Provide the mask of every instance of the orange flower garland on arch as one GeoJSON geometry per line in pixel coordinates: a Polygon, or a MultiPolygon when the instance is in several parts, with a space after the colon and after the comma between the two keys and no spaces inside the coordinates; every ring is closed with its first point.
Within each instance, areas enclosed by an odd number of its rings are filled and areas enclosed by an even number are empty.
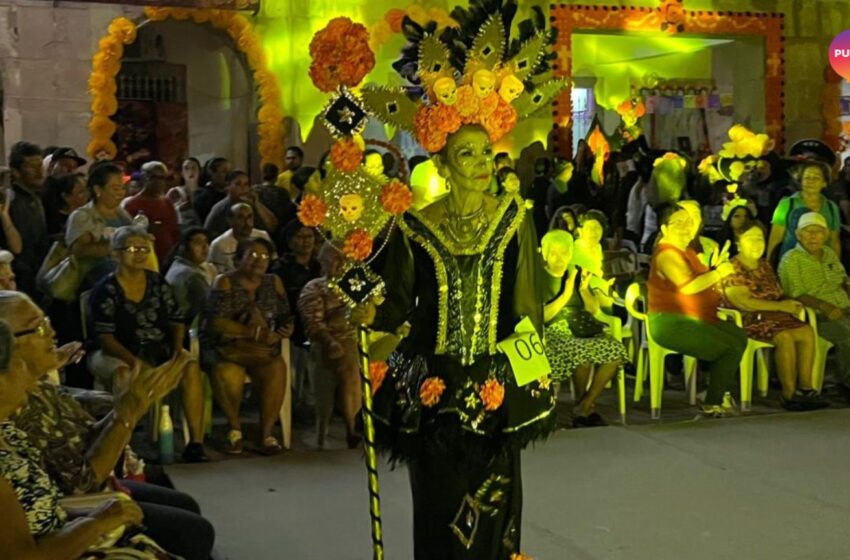
{"type": "Polygon", "coordinates": [[[133,43],[136,38],[136,25],[127,18],[120,17],[115,19],[109,24],[106,35],[98,41],[98,51],[92,59],[92,72],[88,81],[89,90],[92,95],[91,105],[92,117],[89,123],[89,130],[91,134],[91,140],[87,148],[88,154],[95,159],[113,159],[117,153],[117,148],[111,139],[116,129],[116,125],[110,118],[117,110],[117,101],[116,97],[117,87],[115,79],[120,70],[124,46],[133,43]]]}
{"type": "MultiPolygon", "coordinates": [[[[283,111],[280,88],[276,76],[269,70],[260,38],[249,19],[240,13],[230,10],[145,7],[144,14],[151,21],[163,21],[170,18],[180,21],[189,20],[199,24],[206,23],[226,32],[233,40],[235,48],[244,54],[257,88],[260,105],[257,115],[258,121],[258,149],[263,163],[274,163],[282,167],[284,161],[283,128],[283,111]]],[[[92,138],[87,150],[90,156],[99,159],[115,157],[117,150],[111,138],[115,131],[115,124],[110,118],[117,109],[115,78],[120,70],[123,45],[132,43],[136,37],[136,25],[124,17],[115,19],[110,25],[108,35],[100,40],[98,53],[93,57],[93,71],[88,83],[92,96],[92,119],[89,125],[92,138]]]]}

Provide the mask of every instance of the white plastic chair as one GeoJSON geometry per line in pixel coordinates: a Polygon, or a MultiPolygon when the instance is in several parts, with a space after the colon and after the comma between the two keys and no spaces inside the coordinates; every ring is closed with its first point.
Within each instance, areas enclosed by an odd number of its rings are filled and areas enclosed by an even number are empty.
{"type": "Polygon", "coordinates": [[[833,346],[831,342],[823,338],[818,335],[817,320],[817,314],[813,309],[807,308],[806,315],[809,323],[812,327],[816,336],[815,355],[812,376],[812,387],[819,392],[822,391],[825,372],[827,354],[833,346]]]}
{"type": "MultiPolygon", "coordinates": [[[[766,351],[775,348],[773,344],[748,338],[747,346],[741,359],[739,368],[740,378],[740,406],[742,411],[749,411],[751,407],[754,359],[756,363],[758,375],[758,387],[761,395],[766,397],[768,389],[769,362],[766,355],[766,351]]],[[[724,320],[733,320],[738,327],[743,328],[742,315],[738,309],[720,308],[717,314],[724,320]]]]}
{"type": "MultiPolygon", "coordinates": [[[[679,353],[659,345],[653,338],[645,310],[646,306],[645,284],[632,283],[627,290],[624,304],[630,315],[643,323],[644,329],[642,340],[637,352],[638,356],[636,365],[637,375],[634,396],[634,401],[639,402],[642,397],[644,383],[649,369],[651,418],[656,419],[660,418],[661,404],[664,383],[665,359],[668,355],[673,355],[679,353]]],[[[690,403],[696,404],[696,370],[697,360],[689,356],[684,356],[685,381],[690,403]]]]}

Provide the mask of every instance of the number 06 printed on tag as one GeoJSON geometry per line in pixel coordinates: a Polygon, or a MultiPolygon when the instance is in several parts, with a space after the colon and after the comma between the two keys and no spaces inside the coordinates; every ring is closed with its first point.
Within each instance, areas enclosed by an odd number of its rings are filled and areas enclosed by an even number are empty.
{"type": "Polygon", "coordinates": [[[551,368],[545,353],[545,348],[536,330],[527,316],[515,326],[515,333],[497,344],[497,348],[508,357],[518,386],[523,386],[531,382],[549,376],[551,368]]]}

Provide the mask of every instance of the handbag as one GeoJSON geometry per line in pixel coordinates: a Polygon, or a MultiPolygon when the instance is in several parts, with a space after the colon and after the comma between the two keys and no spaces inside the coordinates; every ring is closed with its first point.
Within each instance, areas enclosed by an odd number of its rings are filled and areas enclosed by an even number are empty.
{"type": "Polygon", "coordinates": [[[78,260],[70,251],[62,241],[55,241],[41,266],[36,277],[37,285],[41,291],[57,300],[68,302],[75,300],[78,289],[81,284],[86,273],[78,260]]]}
{"type": "MultiPolygon", "coordinates": [[[[247,368],[260,367],[268,364],[281,355],[281,346],[279,342],[268,344],[252,339],[240,338],[224,339],[216,348],[216,352],[221,359],[247,368]]],[[[243,325],[252,326],[255,330],[257,327],[268,328],[268,323],[258,308],[254,305],[236,320],[243,325]]]]}

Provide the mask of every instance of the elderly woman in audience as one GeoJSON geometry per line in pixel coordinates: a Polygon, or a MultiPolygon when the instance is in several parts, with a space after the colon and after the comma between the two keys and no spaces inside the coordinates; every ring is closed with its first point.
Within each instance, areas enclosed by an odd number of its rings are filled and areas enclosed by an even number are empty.
{"type": "Polygon", "coordinates": [[[293,333],[293,318],[282,281],[276,275],[267,273],[273,250],[272,243],[263,238],[242,240],[236,250],[237,270],[217,276],[207,306],[204,334],[205,357],[211,364],[213,394],[228,420],[229,429],[226,445],[226,453],[241,454],[243,445],[240,412],[245,376],[249,376],[258,384],[261,397],[261,451],[266,454],[277,454],[283,449],[272,433],[283,400],[287,377],[286,366],[281,355],[281,342],[293,333]]]}
{"type": "Polygon", "coordinates": [[[772,343],[776,349],[775,360],[779,379],[782,385],[781,405],[788,410],[807,410],[824,407],[825,403],[812,387],[812,371],[814,362],[815,338],[812,327],[797,318],[804,308],[802,303],[793,299],[784,299],[782,289],[771,265],[763,258],[766,244],[764,228],[759,224],[753,224],[739,236],[737,244],[739,253],[732,261],[735,272],[724,280],[724,294],[729,306],[742,310],[742,321],[748,337],[764,342],[772,343]]]}
{"type": "MultiPolygon", "coordinates": [[[[190,355],[183,352],[179,360],[139,373],[127,390],[116,397],[113,410],[97,423],[73,397],[41,375],[25,406],[19,408],[10,419],[15,427],[26,434],[30,442],[41,454],[41,465],[63,494],[92,493],[116,488],[111,474],[130,440],[133,428],[145,414],[152,403],[168,394],[178,383],[190,355]]],[[[186,559],[206,560],[214,543],[214,531],[210,523],[200,516],[200,508],[191,497],[175,490],[138,481],[122,480],[120,485],[130,490],[134,501],[138,502],[145,516],[146,534],[162,545],[165,549],[186,559]],[[193,539],[181,538],[185,534],[193,534],[193,539]]],[[[0,293],[0,316],[10,317],[13,329],[41,321],[35,331],[18,339],[24,365],[32,372],[44,372],[79,358],[79,343],[65,345],[51,353],[32,347],[51,342],[53,334],[50,325],[38,308],[24,294],[0,293]]]]}
{"type": "MultiPolygon", "coordinates": [[[[127,389],[135,373],[178,359],[182,350],[185,333],[183,319],[170,287],[160,275],[145,269],[145,264],[150,251],[150,235],[133,225],[117,229],[111,240],[113,255],[118,264],[117,271],[101,279],[92,291],[89,304],[97,349],[89,358],[89,367],[94,377],[118,395],[127,389]]],[[[190,430],[190,439],[183,456],[187,461],[198,462],[206,460],[202,443],[203,439],[203,378],[197,363],[186,364],[181,381],[183,404],[190,430]]]]}
{"type": "Polygon", "coordinates": [[[119,205],[125,196],[125,190],[122,180],[123,175],[121,169],[110,163],[96,164],[89,174],[88,185],[92,199],[89,203],[73,212],[69,217],[64,241],[74,256],[89,269],[87,279],[83,281],[82,289],[90,288],[94,283],[114,270],[115,263],[111,260],[112,251],[109,240],[116,229],[132,224],[132,217],[119,205]]]}
{"type": "Polygon", "coordinates": [[[209,237],[205,229],[198,227],[189,227],[183,231],[175,256],[166,274],[165,279],[172,288],[175,298],[183,316],[185,325],[191,326],[204,309],[210,287],[216,276],[215,267],[207,261],[210,250],[210,242],[209,237]]]}
{"type": "Polygon", "coordinates": [[[656,341],[665,348],[705,361],[709,378],[709,387],[702,406],[703,414],[709,417],[722,417],[732,412],[731,398],[725,399],[725,394],[731,390],[741,357],[747,345],[747,333],[731,323],[719,320],[717,314],[721,298],[721,281],[736,271],[730,262],[721,262],[711,269],[702,262],[694,249],[690,246],[694,231],[692,218],[686,209],[674,204],[661,209],[659,213],[660,237],[651,261],[648,285],[649,326],[656,341]]]}
{"type": "Polygon", "coordinates": [[[833,343],[837,352],[839,390],[850,400],[850,281],[838,256],[829,243],[831,236],[827,221],[821,213],[811,212],[802,215],[797,224],[797,246],[786,253],[779,266],[780,282],[786,295],[795,299],[818,313],[818,335],[833,343]]]}
{"type": "Polygon", "coordinates": [[[25,296],[16,292],[0,292],[0,306],[17,308],[15,313],[2,315],[12,320],[12,325],[0,321],[0,508],[4,521],[0,526],[0,547],[5,557],[23,560],[41,558],[102,558],[116,560],[132,557],[149,560],[172,558],[153,541],[133,528],[141,527],[143,512],[132,499],[108,499],[98,507],[87,511],[66,509],[61,505],[62,491],[43,468],[41,452],[8,418],[26,402],[28,393],[34,389],[39,378],[47,372],[60,366],[62,361],[54,345],[51,327],[39,309],[25,296]]]}
{"type": "Polygon", "coordinates": [[[798,222],[804,214],[811,212],[819,213],[824,219],[827,229],[827,237],[828,245],[836,255],[841,255],[840,240],[841,216],[839,207],[824,196],[823,192],[830,182],[830,166],[818,161],[808,161],[797,166],[794,170],[794,175],[800,185],[800,191],[788,197],[782,198],[774,211],[767,250],[768,257],[771,262],[781,262],[783,256],[797,245],[798,222]]]}
{"type": "Polygon", "coordinates": [[[553,230],[544,235],[542,242],[542,252],[549,281],[549,300],[544,307],[545,337],[552,368],[552,379],[564,381],[574,374],[573,380],[577,401],[574,411],[573,427],[604,426],[607,422],[594,410],[595,402],[608,382],[615,376],[621,364],[628,359],[624,345],[603,332],[605,325],[593,317],[601,310],[598,298],[590,287],[591,274],[575,265],[573,240],[569,233],[561,230],[553,230]]]}
{"type": "Polygon", "coordinates": [[[322,276],[309,282],[302,291],[298,303],[298,309],[304,324],[306,334],[311,343],[311,349],[315,367],[317,434],[317,443],[320,448],[324,447],[327,428],[336,403],[345,421],[348,448],[356,448],[360,441],[356,428],[356,421],[361,405],[359,355],[357,345],[356,330],[348,321],[348,307],[328,286],[329,280],[340,275],[345,260],[340,252],[329,243],[325,243],[320,250],[319,259],[322,269],[322,276]]]}

